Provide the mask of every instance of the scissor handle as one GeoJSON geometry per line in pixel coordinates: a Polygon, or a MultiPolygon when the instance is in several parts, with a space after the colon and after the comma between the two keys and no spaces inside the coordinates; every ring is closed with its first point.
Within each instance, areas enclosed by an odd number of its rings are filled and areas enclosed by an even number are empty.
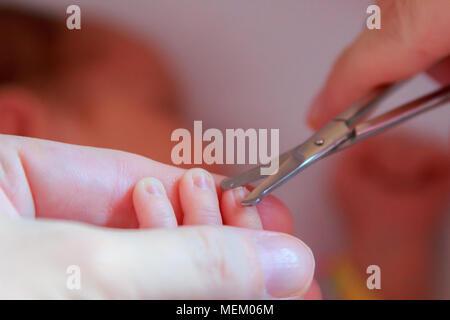
{"type": "Polygon", "coordinates": [[[389,128],[429,110],[442,106],[450,102],[450,85],[447,85],[433,92],[407,103],[367,121],[357,125],[355,128],[355,140],[359,141],[388,129],[389,128]]]}
{"type": "Polygon", "coordinates": [[[344,111],[335,118],[335,120],[341,120],[345,121],[348,127],[352,127],[356,122],[361,120],[377,107],[381,102],[406,82],[404,81],[392,84],[384,85],[379,86],[374,89],[367,95],[344,111]]]}
{"type": "Polygon", "coordinates": [[[352,137],[332,151],[330,154],[344,149],[373,135],[380,133],[398,124],[414,117],[422,113],[444,105],[450,102],[450,84],[439,89],[400,106],[376,117],[363,122],[357,125],[353,129],[353,133],[352,137]]]}

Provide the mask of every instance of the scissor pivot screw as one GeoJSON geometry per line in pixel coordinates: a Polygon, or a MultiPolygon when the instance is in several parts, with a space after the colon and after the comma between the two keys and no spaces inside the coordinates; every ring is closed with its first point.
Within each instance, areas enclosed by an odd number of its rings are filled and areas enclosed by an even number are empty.
{"type": "Polygon", "coordinates": [[[322,139],[318,139],[320,140],[316,140],[315,143],[317,146],[320,146],[324,144],[324,140],[322,139]]]}

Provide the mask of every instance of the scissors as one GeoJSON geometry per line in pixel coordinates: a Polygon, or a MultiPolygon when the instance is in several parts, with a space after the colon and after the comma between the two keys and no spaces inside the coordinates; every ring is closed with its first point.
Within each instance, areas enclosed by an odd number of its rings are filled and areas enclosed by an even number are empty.
{"type": "Polygon", "coordinates": [[[435,91],[366,121],[362,122],[377,105],[405,82],[379,86],[364,98],[347,109],[316,132],[303,143],[273,159],[271,161],[278,161],[278,171],[270,175],[261,175],[261,168],[269,164],[260,165],[233,177],[225,178],[221,183],[221,189],[226,190],[249,184],[264,178],[262,182],[253,189],[242,201],[241,205],[254,205],[260,202],[264,197],[315,162],[355,144],[373,135],[381,132],[415,116],[450,102],[450,84],[435,91]]]}

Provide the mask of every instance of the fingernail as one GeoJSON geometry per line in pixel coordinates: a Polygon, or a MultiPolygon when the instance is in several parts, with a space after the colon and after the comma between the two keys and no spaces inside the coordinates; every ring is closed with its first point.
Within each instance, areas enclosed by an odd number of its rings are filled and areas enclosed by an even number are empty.
{"type": "Polygon", "coordinates": [[[211,175],[206,171],[205,170],[196,168],[197,169],[192,169],[192,177],[194,185],[199,188],[206,190],[212,190],[214,185],[214,183],[211,175]]]}
{"type": "Polygon", "coordinates": [[[316,130],[320,127],[321,117],[324,100],[324,96],[322,92],[321,91],[314,99],[310,106],[309,111],[307,118],[307,123],[310,128],[316,130]]]}
{"type": "Polygon", "coordinates": [[[257,239],[256,243],[259,253],[264,279],[267,294],[274,298],[287,298],[303,294],[309,287],[313,278],[315,262],[312,253],[308,247],[299,240],[291,236],[280,234],[266,234],[257,239]]]}
{"type": "Polygon", "coordinates": [[[240,187],[233,189],[232,192],[234,200],[236,206],[241,206],[241,204],[242,200],[246,197],[249,192],[246,188],[242,187],[240,187]]]}
{"type": "Polygon", "coordinates": [[[149,177],[142,180],[143,185],[145,190],[150,194],[155,195],[162,195],[166,192],[164,192],[164,187],[160,181],[158,179],[149,177]]]}

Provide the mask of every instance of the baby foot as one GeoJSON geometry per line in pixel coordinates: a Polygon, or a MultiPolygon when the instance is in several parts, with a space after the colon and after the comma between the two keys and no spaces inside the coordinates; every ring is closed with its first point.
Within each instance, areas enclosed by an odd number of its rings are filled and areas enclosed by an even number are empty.
{"type": "MultiPolygon", "coordinates": [[[[250,192],[244,187],[242,187],[222,192],[220,202],[214,180],[210,173],[202,169],[195,168],[185,172],[179,182],[179,196],[183,213],[180,225],[226,225],[254,229],[262,229],[262,223],[256,207],[247,207],[240,204],[241,200],[250,192]]],[[[133,192],[133,201],[140,228],[169,228],[178,226],[177,219],[171,204],[168,198],[163,185],[160,181],[154,178],[144,178],[137,183],[133,192]]]]}

